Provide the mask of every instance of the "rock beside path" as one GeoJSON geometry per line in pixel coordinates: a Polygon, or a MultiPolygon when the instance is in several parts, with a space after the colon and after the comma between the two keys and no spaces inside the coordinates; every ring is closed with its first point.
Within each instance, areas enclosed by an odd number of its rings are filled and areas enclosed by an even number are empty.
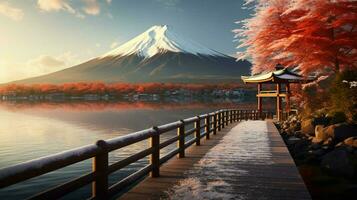
{"type": "Polygon", "coordinates": [[[333,138],[336,142],[341,142],[350,137],[352,137],[357,136],[357,125],[344,123],[340,123],[338,124],[330,125],[323,130],[328,136],[329,137],[333,138]]]}
{"type": "Polygon", "coordinates": [[[352,177],[356,174],[355,169],[353,165],[353,160],[352,156],[348,151],[341,147],[340,147],[324,155],[321,162],[321,167],[337,175],[340,175],[348,177],[352,177]]]}
{"type": "Polygon", "coordinates": [[[281,129],[281,133],[290,152],[294,158],[297,165],[302,164],[311,164],[318,165],[323,169],[338,176],[343,176],[347,178],[357,177],[357,125],[345,123],[331,124],[327,124],[323,118],[315,119],[298,120],[298,117],[294,116],[289,118],[280,125],[281,129]]]}

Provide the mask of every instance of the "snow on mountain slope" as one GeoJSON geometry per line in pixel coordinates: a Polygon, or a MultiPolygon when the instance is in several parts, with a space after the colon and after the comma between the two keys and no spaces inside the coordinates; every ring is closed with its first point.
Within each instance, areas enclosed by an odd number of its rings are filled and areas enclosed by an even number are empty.
{"type": "Polygon", "coordinates": [[[129,41],[117,48],[103,55],[101,58],[106,57],[124,56],[131,55],[135,54],[145,58],[150,58],[159,53],[170,52],[183,53],[187,53],[196,55],[215,56],[221,56],[225,57],[225,55],[210,49],[190,40],[184,39],[174,32],[169,26],[165,25],[159,26],[154,26],[148,29],[148,30],[129,41]]]}
{"type": "Polygon", "coordinates": [[[241,75],[250,74],[251,63],[243,60],[238,61],[234,58],[210,49],[199,44],[181,37],[176,34],[167,26],[154,26],[118,48],[113,50],[108,53],[72,67],[45,75],[17,81],[12,83],[36,84],[37,83],[53,83],[58,84],[72,82],[104,82],[109,83],[118,82],[141,83],[148,82],[183,83],[241,82],[241,75]]]}

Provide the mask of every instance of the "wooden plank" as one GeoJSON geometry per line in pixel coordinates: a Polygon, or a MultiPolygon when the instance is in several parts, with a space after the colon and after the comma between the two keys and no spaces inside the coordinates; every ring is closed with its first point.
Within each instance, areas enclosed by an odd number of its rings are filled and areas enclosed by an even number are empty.
{"type": "Polygon", "coordinates": [[[186,157],[182,158],[173,158],[163,165],[160,169],[160,177],[156,178],[147,178],[133,188],[127,193],[120,197],[120,199],[127,199],[129,200],[138,198],[137,194],[146,194],[146,197],[140,196],[142,200],[143,199],[161,199],[158,197],[162,197],[162,195],[166,195],[164,192],[174,185],[181,179],[185,177],[184,172],[192,168],[194,164],[198,162],[210,149],[220,142],[221,138],[231,129],[238,123],[234,123],[226,127],[216,134],[211,137],[210,140],[206,140],[202,139],[200,146],[193,145],[186,150],[186,157]],[[156,187],[159,183],[160,185],[162,180],[166,182],[166,188],[156,187]],[[151,190],[149,191],[143,190],[141,189],[146,187],[150,186],[151,190]]]}
{"type": "MultiPolygon", "coordinates": [[[[220,178],[227,181],[233,188],[236,195],[249,199],[311,199],[304,183],[281,137],[272,122],[267,121],[267,138],[268,148],[264,148],[266,152],[256,152],[256,156],[271,160],[267,163],[255,163],[242,161],[235,164],[238,175],[241,170],[249,172],[241,174],[237,177],[232,178],[232,171],[220,173],[220,178]]],[[[239,123],[232,123],[216,135],[212,136],[210,140],[201,140],[201,146],[192,146],[186,150],[186,158],[174,158],[169,161],[160,168],[161,176],[157,178],[147,178],[137,185],[133,187],[130,191],[119,198],[120,199],[165,199],[169,190],[181,180],[188,178],[187,172],[193,169],[195,165],[203,158],[207,158],[206,154],[214,147],[219,144],[224,136],[228,133],[232,134],[232,130],[238,132],[233,134],[243,134],[238,130],[233,128],[239,123]]],[[[217,161],[223,166],[231,163],[231,156],[234,156],[234,150],[231,155],[229,148],[226,153],[230,158],[223,157],[219,157],[217,161]]],[[[254,151],[254,147],[250,147],[249,151],[254,151]]]]}

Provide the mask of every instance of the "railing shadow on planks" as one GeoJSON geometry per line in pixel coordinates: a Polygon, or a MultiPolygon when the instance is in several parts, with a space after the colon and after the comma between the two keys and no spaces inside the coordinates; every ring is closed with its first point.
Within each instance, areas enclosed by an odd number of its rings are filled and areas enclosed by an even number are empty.
{"type": "Polygon", "coordinates": [[[123,191],[124,189],[150,173],[150,177],[160,177],[160,165],[161,165],[176,155],[180,158],[185,157],[185,149],[193,144],[200,145],[201,138],[209,139],[211,133],[215,134],[230,123],[243,120],[253,120],[269,118],[273,118],[273,113],[267,111],[259,112],[256,110],[247,110],[225,109],[194,117],[151,128],[108,140],[99,140],[95,144],[86,146],[33,160],[5,168],[0,169],[0,188],[7,187],[24,181],[65,167],[92,158],[92,172],[86,174],[50,189],[29,197],[29,199],[52,199],[61,197],[82,187],[92,183],[92,195],[91,199],[107,199],[123,191]],[[109,152],[143,141],[144,140],[150,140],[150,147],[135,154],[109,165],[108,158],[109,152]],[[147,156],[150,160],[149,164],[139,170],[109,187],[108,176],[113,173],[147,156]],[[160,143],[160,135],[177,129],[177,136],[160,143]],[[160,158],[160,149],[176,142],[177,147],[160,158]],[[193,138],[185,142],[185,137],[195,134],[193,138]],[[194,128],[186,130],[187,126],[194,124],[194,128]],[[204,123],[200,122],[204,120],[204,123]]]}

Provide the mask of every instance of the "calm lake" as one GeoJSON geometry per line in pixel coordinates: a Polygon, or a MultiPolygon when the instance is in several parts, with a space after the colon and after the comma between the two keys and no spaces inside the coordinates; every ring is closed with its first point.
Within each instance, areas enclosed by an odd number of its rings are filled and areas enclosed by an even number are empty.
{"type": "MultiPolygon", "coordinates": [[[[126,102],[87,102],[53,103],[20,103],[0,102],[0,168],[9,166],[33,159],[93,143],[100,139],[107,139],[121,136],[157,125],[163,124],[224,108],[239,107],[245,109],[254,108],[255,102],[236,102],[226,101],[205,103],[196,102],[186,103],[174,102],[170,103],[126,102]]],[[[22,199],[45,190],[91,171],[91,159],[70,166],[4,189],[0,189],[0,199],[22,199]]],[[[148,146],[149,142],[145,141],[110,153],[110,163],[120,160],[127,156],[140,151],[148,146]]],[[[110,176],[110,184],[114,183],[148,163],[149,159],[145,158],[115,173],[110,176]]],[[[82,199],[90,197],[90,185],[67,195],[64,199],[82,199]]],[[[177,132],[173,131],[162,136],[162,141],[174,136],[177,132]]],[[[173,144],[162,150],[160,154],[164,154],[176,146],[173,144]]]]}

